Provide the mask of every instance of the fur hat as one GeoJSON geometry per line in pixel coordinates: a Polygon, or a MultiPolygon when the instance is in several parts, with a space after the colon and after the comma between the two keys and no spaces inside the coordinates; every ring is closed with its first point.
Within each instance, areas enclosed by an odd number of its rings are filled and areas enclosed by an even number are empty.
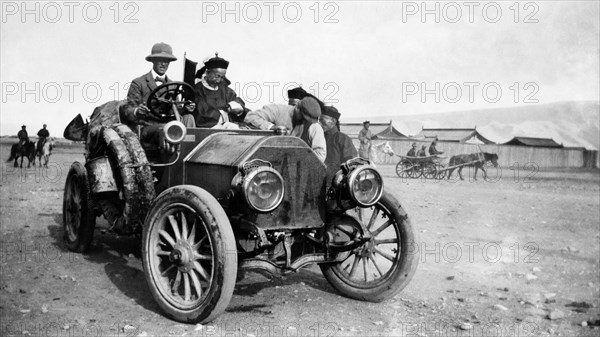
{"type": "Polygon", "coordinates": [[[337,109],[335,107],[331,106],[326,106],[322,114],[336,119],[338,121],[341,115],[337,109]]]}
{"type": "Polygon", "coordinates": [[[298,88],[293,88],[287,91],[288,97],[288,99],[298,99],[300,100],[306,97],[307,97],[308,93],[301,87],[296,87],[298,88]]]}

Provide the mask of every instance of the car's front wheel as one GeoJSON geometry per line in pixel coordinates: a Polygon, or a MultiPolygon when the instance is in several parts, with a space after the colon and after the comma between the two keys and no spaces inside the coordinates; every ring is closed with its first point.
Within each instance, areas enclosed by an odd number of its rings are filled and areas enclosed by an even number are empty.
{"type": "Polygon", "coordinates": [[[193,323],[203,323],[210,322],[225,310],[231,298],[236,280],[237,266],[237,254],[234,236],[230,223],[223,209],[214,197],[204,190],[195,186],[184,185],[170,188],[157,197],[146,219],[143,235],[143,263],[146,279],[153,296],[165,313],[177,321],[193,323]]]}
{"type": "MultiPolygon", "coordinates": [[[[416,236],[407,215],[398,202],[391,194],[384,193],[378,203],[369,208],[348,210],[347,214],[364,223],[371,238],[366,243],[348,253],[343,262],[332,264],[325,264],[319,265],[325,277],[334,288],[345,296],[356,299],[374,302],[378,302],[392,297],[402,290],[410,281],[414,274],[418,263],[418,256],[416,252],[416,236]]],[[[348,225],[337,224],[328,230],[337,241],[351,238],[357,231],[349,230],[348,225]]]]}

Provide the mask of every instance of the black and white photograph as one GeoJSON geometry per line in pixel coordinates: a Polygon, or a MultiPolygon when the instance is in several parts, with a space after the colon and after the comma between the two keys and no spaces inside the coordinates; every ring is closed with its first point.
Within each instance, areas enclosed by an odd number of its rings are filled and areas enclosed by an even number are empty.
{"type": "Polygon", "coordinates": [[[521,0],[473,1],[195,1],[10,1],[0,0],[0,336],[216,336],[255,337],[288,336],[517,337],[600,336],[600,1],[521,0]]]}

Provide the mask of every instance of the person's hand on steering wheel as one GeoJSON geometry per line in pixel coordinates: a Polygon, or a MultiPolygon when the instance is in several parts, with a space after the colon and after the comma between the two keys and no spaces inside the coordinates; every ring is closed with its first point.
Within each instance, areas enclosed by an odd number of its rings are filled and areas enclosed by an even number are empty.
{"type": "Polygon", "coordinates": [[[140,104],[139,106],[135,108],[134,113],[135,116],[139,118],[143,118],[147,116],[150,112],[150,109],[146,106],[144,104],[140,104]]]}

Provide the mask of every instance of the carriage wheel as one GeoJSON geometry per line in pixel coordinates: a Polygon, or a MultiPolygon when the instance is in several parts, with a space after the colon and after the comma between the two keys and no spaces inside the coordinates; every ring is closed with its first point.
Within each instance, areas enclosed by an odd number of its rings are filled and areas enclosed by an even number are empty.
{"type": "Polygon", "coordinates": [[[401,178],[407,178],[410,176],[408,172],[412,171],[412,166],[411,162],[406,160],[401,160],[396,166],[396,171],[397,175],[401,178]]]}
{"type": "Polygon", "coordinates": [[[441,180],[445,178],[447,174],[447,170],[440,164],[437,164],[436,167],[436,171],[437,171],[435,179],[441,180]]]}
{"type": "Polygon", "coordinates": [[[423,177],[427,179],[436,179],[437,175],[437,168],[435,164],[433,163],[426,163],[422,170],[423,172],[423,177]]]}
{"type": "Polygon", "coordinates": [[[422,169],[420,165],[409,161],[409,162],[411,165],[408,169],[407,174],[408,172],[408,177],[415,179],[421,177],[422,173],[422,169]]]}
{"type": "Polygon", "coordinates": [[[65,185],[63,200],[63,218],[64,240],[66,245],[71,251],[80,252],[84,252],[89,248],[94,232],[96,219],[93,210],[89,196],[89,190],[87,174],[85,167],[80,162],[74,162],[71,167],[68,173],[65,185]]]}
{"type": "Polygon", "coordinates": [[[143,262],[145,275],[152,295],[167,315],[178,321],[184,322],[203,323],[210,322],[225,310],[231,298],[236,280],[237,266],[237,254],[235,238],[229,221],[223,209],[214,197],[199,187],[186,185],[169,188],[157,197],[146,220],[143,235],[143,262]]]}
{"type": "MultiPolygon", "coordinates": [[[[398,202],[392,195],[385,192],[376,205],[370,208],[360,209],[363,222],[371,235],[371,239],[361,247],[343,254],[349,254],[343,262],[335,264],[322,264],[320,267],[325,277],[335,289],[345,296],[356,299],[374,302],[378,302],[392,297],[402,290],[410,281],[416,270],[418,262],[418,255],[413,248],[416,243],[416,236],[407,215],[398,202]]],[[[353,234],[343,226],[335,226],[333,234],[337,241],[342,237],[350,238],[353,234]]],[[[346,212],[350,215],[354,210],[346,212]]]]}

